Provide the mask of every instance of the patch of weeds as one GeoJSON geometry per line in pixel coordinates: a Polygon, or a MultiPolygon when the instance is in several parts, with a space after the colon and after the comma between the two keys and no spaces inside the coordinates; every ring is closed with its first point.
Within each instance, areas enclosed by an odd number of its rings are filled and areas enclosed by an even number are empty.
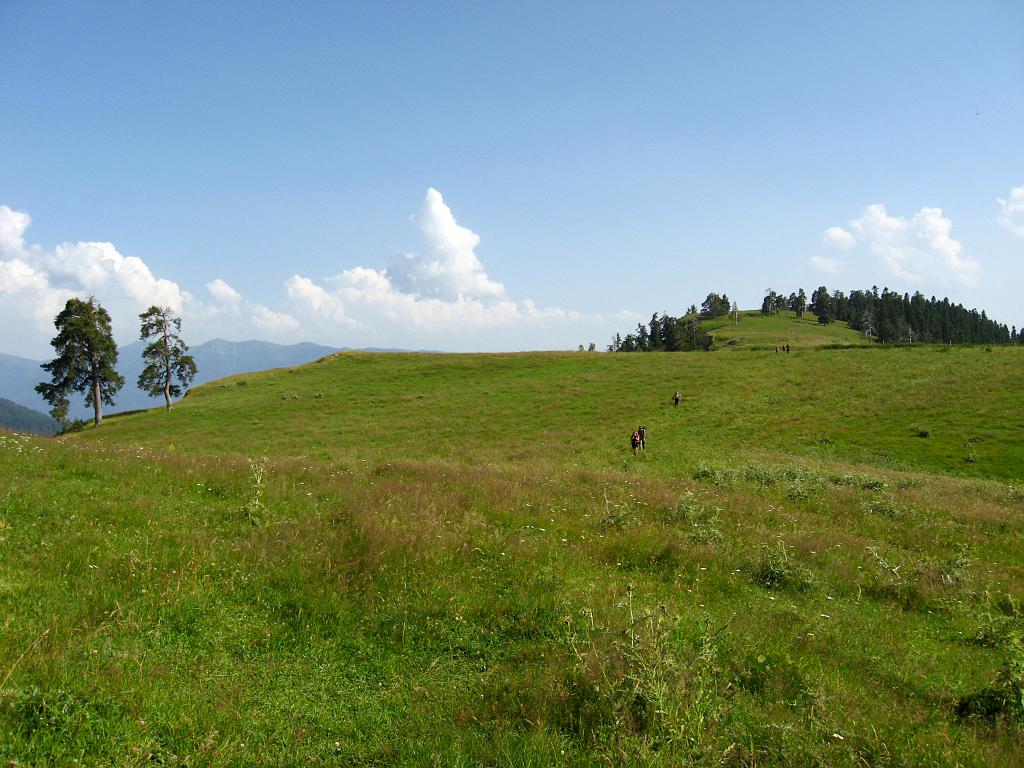
{"type": "Polygon", "coordinates": [[[266,477],[267,458],[263,457],[258,460],[250,459],[249,464],[250,468],[249,481],[249,497],[241,511],[245,514],[250,523],[257,524],[262,522],[266,513],[266,507],[263,500],[263,488],[266,477]]]}
{"type": "Polygon", "coordinates": [[[876,491],[885,489],[886,483],[883,479],[875,477],[859,474],[847,473],[840,475],[831,475],[827,478],[833,485],[844,486],[866,490],[874,490],[876,491]]]}
{"type": "Polygon", "coordinates": [[[605,490],[604,494],[605,510],[599,521],[602,527],[609,528],[620,531],[627,527],[630,523],[634,522],[631,506],[626,502],[611,502],[605,490]]]}
{"type": "Polygon", "coordinates": [[[1024,623],[1021,616],[1004,615],[988,613],[983,618],[974,634],[967,638],[968,645],[976,645],[982,648],[1000,648],[1005,647],[1024,637],[1024,623]]]}
{"type": "Polygon", "coordinates": [[[971,645],[994,648],[1008,647],[1024,638],[1024,609],[1008,594],[997,593],[993,595],[987,591],[984,594],[984,613],[974,634],[965,641],[971,645]]]}
{"type": "Polygon", "coordinates": [[[100,737],[99,731],[118,720],[118,711],[109,703],[87,699],[72,691],[61,689],[44,691],[34,686],[26,689],[5,690],[0,693],[0,722],[8,735],[49,753],[53,759],[65,758],[81,752],[82,748],[95,743],[100,737]]]}
{"type": "Polygon", "coordinates": [[[796,501],[802,501],[811,497],[813,490],[804,480],[798,478],[790,481],[786,487],[786,497],[791,500],[796,501]]]}
{"type": "Polygon", "coordinates": [[[678,616],[670,616],[664,606],[634,612],[632,586],[617,607],[628,614],[624,629],[614,631],[596,626],[591,612],[578,628],[569,623],[567,642],[575,663],[567,676],[560,701],[560,726],[590,744],[618,745],[624,737],[637,740],[642,747],[670,759],[700,760],[709,733],[728,710],[726,692],[729,686],[720,664],[725,629],[712,630],[709,619],[704,619],[691,634],[678,616]]]}
{"type": "Polygon", "coordinates": [[[718,526],[720,525],[719,509],[713,509],[696,500],[692,492],[688,491],[679,501],[676,507],[664,510],[662,514],[664,520],[669,523],[686,525],[690,530],[688,536],[690,541],[701,544],[711,544],[720,542],[724,537],[718,526]]]}
{"type": "Polygon", "coordinates": [[[801,592],[811,589],[816,583],[811,571],[797,562],[792,556],[785,543],[780,541],[775,547],[763,545],[761,557],[753,568],[753,581],[770,590],[789,589],[801,592]]]}
{"type": "Polygon", "coordinates": [[[867,582],[859,586],[870,595],[879,599],[889,600],[911,608],[913,604],[922,602],[916,579],[912,579],[906,570],[903,563],[896,563],[881,553],[877,547],[871,546],[866,549],[875,564],[875,569],[869,572],[867,582]]]}
{"type": "Polygon", "coordinates": [[[864,501],[861,505],[861,510],[866,514],[893,519],[900,519],[911,517],[914,511],[912,507],[908,505],[901,505],[894,500],[888,497],[883,497],[864,501]]]}
{"type": "Polygon", "coordinates": [[[877,547],[867,547],[868,553],[874,561],[876,567],[868,573],[867,581],[859,587],[875,598],[895,602],[905,609],[910,610],[937,606],[936,600],[944,594],[961,590],[970,579],[971,558],[966,547],[961,546],[949,556],[941,560],[927,559],[921,560],[908,568],[905,563],[894,563],[881,553],[877,547]]]}
{"type": "Polygon", "coordinates": [[[951,555],[939,562],[939,577],[942,583],[948,586],[960,586],[969,580],[972,561],[969,550],[965,545],[959,545],[951,555]]]}
{"type": "Polygon", "coordinates": [[[707,482],[716,486],[728,485],[731,479],[730,474],[727,470],[702,464],[695,469],[692,475],[694,480],[707,482]]]}
{"type": "Polygon", "coordinates": [[[750,653],[740,660],[733,676],[733,681],[735,685],[757,696],[781,703],[794,710],[799,710],[805,719],[814,719],[821,714],[824,707],[824,696],[820,690],[809,681],[803,670],[788,654],[781,655],[769,653],[750,653]]]}
{"type": "Polygon", "coordinates": [[[1000,722],[1016,726],[1024,723],[1024,643],[1019,636],[1014,638],[1006,650],[1006,661],[991,683],[977,691],[958,698],[955,704],[954,711],[958,718],[993,724],[1000,722]]]}
{"type": "Polygon", "coordinates": [[[801,468],[789,466],[781,467],[753,464],[745,467],[742,472],[744,479],[762,486],[768,486],[790,482],[806,482],[812,479],[812,474],[801,468]]]}

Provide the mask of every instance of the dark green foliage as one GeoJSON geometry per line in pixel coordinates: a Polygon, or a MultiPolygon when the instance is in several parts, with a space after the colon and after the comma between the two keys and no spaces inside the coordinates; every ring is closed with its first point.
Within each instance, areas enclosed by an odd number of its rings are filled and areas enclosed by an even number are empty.
{"type": "Polygon", "coordinates": [[[814,586],[814,578],[812,573],[806,568],[794,560],[784,543],[780,541],[776,547],[763,546],[761,558],[754,568],[753,578],[755,582],[770,590],[789,589],[799,592],[806,591],[814,586]]]}
{"type": "Polygon", "coordinates": [[[94,423],[98,426],[102,421],[102,404],[114,405],[114,397],[123,385],[125,380],[116,372],[117,348],[112,336],[110,315],[97,302],[93,296],[84,301],[76,298],[70,299],[54,321],[58,334],[50,342],[57,352],[57,358],[41,366],[52,375],[52,383],[41,383],[35,388],[52,406],[50,414],[60,422],[67,418],[70,392],[84,393],[86,406],[94,408],[94,423]]]}
{"type": "Polygon", "coordinates": [[[180,337],[181,319],[173,314],[170,308],[152,306],[139,316],[141,321],[140,340],[154,339],[141,354],[146,366],[138,378],[138,387],[153,396],[164,395],[167,410],[171,410],[171,398],[179,397],[198,372],[193,358],[186,354],[189,348],[180,337]]]}
{"type": "MultiPolygon", "coordinates": [[[[854,290],[848,294],[837,290],[830,293],[825,286],[820,286],[811,294],[810,303],[803,289],[786,296],[771,289],[767,290],[760,312],[767,317],[788,309],[801,317],[807,308],[815,315],[819,324],[827,325],[843,320],[853,330],[862,332],[865,337],[884,343],[1007,344],[1024,342],[1024,334],[990,319],[985,312],[951,303],[949,299],[926,298],[920,292],[899,294],[888,289],[854,290]]],[[[608,351],[649,351],[661,349],[671,350],[663,336],[671,331],[667,326],[674,319],[664,314],[659,321],[656,313],[651,332],[641,324],[636,334],[623,339],[616,336],[608,351]]],[[[710,293],[702,304],[700,315],[708,319],[729,314],[728,296],[710,293]]],[[[680,346],[679,350],[704,348],[699,341],[693,346],[680,346]]]]}
{"type": "Polygon", "coordinates": [[[636,333],[622,338],[617,333],[607,351],[617,352],[682,351],[705,350],[709,349],[714,339],[702,329],[699,317],[694,315],[683,318],[677,318],[667,315],[658,316],[656,312],[649,327],[639,323],[636,333]]]}
{"type": "Polygon", "coordinates": [[[36,434],[49,435],[54,434],[60,430],[60,425],[50,417],[31,409],[24,407],[4,398],[0,398],[0,427],[15,431],[30,432],[36,434]]]}
{"type": "Polygon", "coordinates": [[[727,315],[731,310],[731,302],[726,294],[720,294],[712,292],[708,294],[701,306],[701,315],[710,318],[727,315]]]}

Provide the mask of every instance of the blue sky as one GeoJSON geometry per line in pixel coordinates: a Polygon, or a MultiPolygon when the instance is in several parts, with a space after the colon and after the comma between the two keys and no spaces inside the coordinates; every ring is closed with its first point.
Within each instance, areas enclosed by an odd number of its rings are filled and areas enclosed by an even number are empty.
{"type": "Polygon", "coordinates": [[[154,302],[175,306],[192,344],[214,337],[463,351],[568,348],[630,330],[654,311],[680,314],[711,291],[726,292],[744,307],[758,307],[765,290],[883,287],[948,297],[1009,324],[1024,325],[1019,291],[1024,273],[1024,4],[1018,2],[922,3],[57,3],[0,1],[0,352],[48,357],[53,315],[68,296],[92,293],[113,313],[119,342],[135,339],[138,313],[154,302]]]}

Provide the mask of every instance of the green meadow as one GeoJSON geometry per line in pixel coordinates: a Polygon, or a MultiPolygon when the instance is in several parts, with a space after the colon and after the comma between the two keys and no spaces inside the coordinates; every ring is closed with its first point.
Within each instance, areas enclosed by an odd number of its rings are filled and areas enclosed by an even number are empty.
{"type": "Polygon", "coordinates": [[[339,354],[306,366],[232,377],[198,387],[173,408],[108,418],[102,427],[51,439],[0,434],[0,760],[4,765],[179,766],[292,765],[559,766],[1003,766],[1024,764],[1024,390],[1024,348],[866,346],[846,327],[819,328],[784,314],[714,329],[716,351],[705,353],[339,354]],[[628,436],[640,424],[647,426],[648,449],[633,457],[628,436]]]}

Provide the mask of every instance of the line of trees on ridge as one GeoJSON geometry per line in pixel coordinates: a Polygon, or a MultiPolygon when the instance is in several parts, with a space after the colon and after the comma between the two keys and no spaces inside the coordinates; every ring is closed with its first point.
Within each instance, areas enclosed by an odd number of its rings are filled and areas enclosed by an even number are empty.
{"type": "MultiPolygon", "coordinates": [[[[74,391],[85,395],[85,406],[93,408],[95,426],[102,424],[102,404],[114,405],[116,394],[124,384],[124,378],[116,372],[118,352],[112,334],[110,314],[90,295],[86,300],[71,297],[53,322],[59,333],[50,341],[57,354],[56,358],[40,366],[51,375],[51,382],[41,382],[35,389],[51,406],[50,415],[66,427],[70,396],[74,391]]],[[[138,378],[137,386],[152,396],[164,395],[167,411],[172,407],[172,397],[179,397],[196,375],[197,367],[180,335],[181,321],[170,308],[153,306],[140,314],[140,340],[152,340],[141,353],[146,366],[138,378]]]]}
{"type": "MultiPolygon", "coordinates": [[[[848,294],[838,290],[831,292],[823,285],[808,295],[803,288],[788,295],[769,289],[762,303],[761,314],[769,315],[788,310],[801,317],[809,310],[823,326],[841,320],[870,340],[882,343],[1024,344],[1024,332],[989,319],[986,312],[954,304],[948,299],[925,298],[920,292],[900,294],[887,288],[852,291],[848,294]]],[[[708,350],[713,338],[701,328],[701,320],[729,316],[738,324],[741,316],[735,301],[731,303],[726,294],[710,293],[699,309],[693,304],[682,317],[654,313],[649,324],[639,323],[636,331],[624,337],[616,333],[607,349],[612,352],[708,350]]]]}

